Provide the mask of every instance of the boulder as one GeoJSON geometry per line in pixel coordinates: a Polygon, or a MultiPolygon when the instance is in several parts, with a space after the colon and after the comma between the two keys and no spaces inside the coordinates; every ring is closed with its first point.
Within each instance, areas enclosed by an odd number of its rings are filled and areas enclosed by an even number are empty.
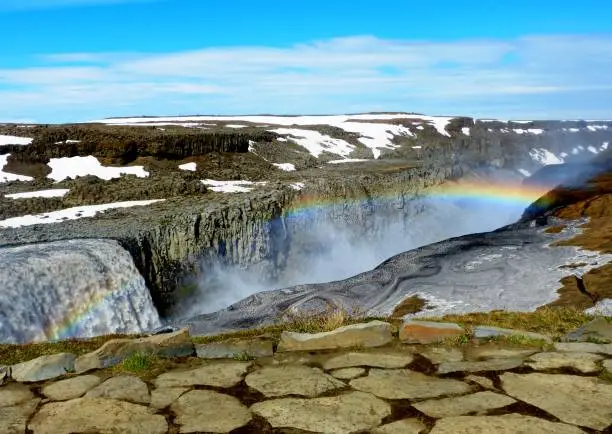
{"type": "Polygon", "coordinates": [[[28,428],[35,434],[66,434],[90,432],[133,434],[166,434],[168,430],[168,425],[164,416],[154,414],[154,410],[147,407],[113,399],[81,397],[73,400],[47,403],[41,407],[28,424],[28,428]]]}
{"type": "Polygon", "coordinates": [[[273,366],[265,367],[246,376],[245,381],[248,386],[258,391],[267,397],[273,397],[289,395],[294,395],[312,397],[334,390],[346,387],[344,383],[325,373],[321,369],[317,368],[299,365],[284,365],[282,366],[273,366]]]}
{"type": "Polygon", "coordinates": [[[465,330],[459,325],[454,323],[432,322],[408,319],[401,325],[399,333],[399,338],[402,342],[409,343],[429,344],[442,341],[447,338],[460,335],[465,334],[465,330]]]}
{"type": "Polygon", "coordinates": [[[386,370],[373,368],[369,372],[368,376],[355,379],[350,381],[350,386],[357,390],[370,393],[381,398],[388,399],[418,399],[433,398],[445,395],[459,395],[469,393],[473,388],[462,381],[450,379],[442,379],[428,376],[421,373],[405,369],[386,370]]]}
{"type": "Polygon", "coordinates": [[[365,366],[391,369],[396,368],[403,368],[410,364],[414,359],[413,354],[403,353],[405,354],[398,353],[394,354],[382,353],[361,353],[352,352],[332,357],[323,363],[323,368],[327,370],[351,367],[365,366]]]}
{"type": "Polygon", "coordinates": [[[53,401],[63,401],[78,398],[82,396],[88,391],[101,383],[101,379],[94,375],[83,375],[55,382],[45,386],[41,392],[44,396],[53,401]]]}
{"type": "Polygon", "coordinates": [[[569,341],[582,341],[595,340],[603,342],[612,343],[612,322],[608,318],[598,317],[574,331],[570,332],[565,336],[564,340],[569,341]]]}
{"type": "Polygon", "coordinates": [[[503,390],[510,396],[539,408],[551,414],[566,423],[587,427],[597,430],[603,430],[612,424],[612,406],[608,403],[612,402],[612,385],[605,383],[594,377],[586,377],[570,375],[558,375],[540,373],[524,374],[504,373],[500,377],[503,390]]]}
{"type": "Polygon", "coordinates": [[[368,347],[377,347],[385,345],[389,343],[393,340],[392,331],[392,326],[388,323],[376,320],[369,322],[344,326],[328,332],[315,333],[311,334],[310,333],[282,332],[278,346],[277,351],[281,352],[288,351],[313,351],[329,349],[346,348],[359,346],[368,347]]]}
{"type": "Polygon", "coordinates": [[[252,363],[247,362],[219,362],[208,364],[199,368],[188,370],[180,370],[172,371],[159,375],[154,381],[155,387],[160,388],[179,387],[206,386],[224,388],[230,388],[240,383],[252,363]]]}
{"type": "Polygon", "coordinates": [[[552,340],[549,336],[537,333],[525,331],[510,329],[496,327],[490,326],[477,326],[473,328],[473,337],[477,339],[486,339],[496,337],[523,336],[530,339],[539,341],[552,342],[552,340]]]}
{"type": "Polygon", "coordinates": [[[273,355],[273,342],[269,340],[259,339],[246,340],[240,339],[231,339],[220,342],[214,342],[203,344],[196,344],[195,349],[197,357],[208,359],[225,358],[232,358],[245,356],[251,358],[255,358],[268,357],[273,355]]]}
{"type": "Polygon", "coordinates": [[[353,391],[336,396],[309,399],[297,398],[284,398],[266,401],[252,405],[251,410],[254,414],[264,418],[275,428],[292,428],[305,431],[319,433],[341,434],[367,431],[379,425],[383,419],[391,414],[391,408],[389,404],[367,393],[353,391]]]}
{"type": "Polygon", "coordinates": [[[443,418],[437,421],[430,434],[463,434],[484,433],[507,434],[525,433],[534,434],[584,434],[584,431],[574,426],[561,423],[556,423],[530,416],[515,414],[507,414],[498,416],[463,416],[443,418]]]}
{"type": "Polygon", "coordinates": [[[42,356],[32,360],[13,365],[11,368],[12,373],[11,375],[14,380],[21,382],[35,382],[47,380],[59,377],[74,371],[76,355],[69,353],[58,353],[56,354],[42,356]]]}
{"type": "Polygon", "coordinates": [[[517,401],[505,395],[489,391],[485,391],[468,395],[434,400],[423,401],[413,404],[416,409],[430,417],[435,418],[440,418],[464,415],[470,413],[481,414],[487,411],[508,406],[517,401]]]}
{"type": "Polygon", "coordinates": [[[180,433],[197,433],[201,432],[226,433],[248,424],[252,418],[250,410],[246,407],[235,397],[208,390],[193,390],[182,395],[171,405],[170,409],[176,416],[175,422],[180,425],[180,433]]]}
{"type": "Polygon", "coordinates": [[[149,404],[151,399],[146,383],[136,376],[130,375],[121,375],[112,377],[87,392],[85,396],[93,398],[96,397],[102,397],[116,399],[139,404],[149,404]]]}
{"type": "Polygon", "coordinates": [[[113,339],[108,341],[101,347],[94,351],[79,357],[75,363],[75,369],[77,373],[82,373],[90,370],[105,368],[116,365],[135,353],[141,353],[149,355],[154,355],[162,357],[181,357],[195,355],[194,346],[190,338],[188,328],[184,328],[173,333],[168,333],[133,339],[113,339]]]}

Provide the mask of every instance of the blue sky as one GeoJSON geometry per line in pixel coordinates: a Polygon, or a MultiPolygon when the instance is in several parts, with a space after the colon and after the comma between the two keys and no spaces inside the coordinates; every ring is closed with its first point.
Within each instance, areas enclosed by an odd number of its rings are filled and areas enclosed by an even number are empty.
{"type": "Polygon", "coordinates": [[[67,122],[126,115],[339,113],[367,111],[412,111],[425,113],[505,118],[563,118],[612,119],[612,2],[584,0],[579,3],[565,1],[454,1],[364,0],[254,1],[177,0],[0,0],[0,121],[67,122]]]}

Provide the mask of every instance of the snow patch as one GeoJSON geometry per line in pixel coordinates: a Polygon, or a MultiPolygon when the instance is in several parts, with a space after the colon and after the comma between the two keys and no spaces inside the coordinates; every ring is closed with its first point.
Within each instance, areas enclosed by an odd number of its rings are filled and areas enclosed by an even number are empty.
{"type": "Polygon", "coordinates": [[[15,181],[32,181],[35,179],[32,177],[5,172],[4,173],[3,169],[7,163],[8,157],[12,154],[5,154],[0,156],[0,183],[15,181]]]}
{"type": "Polygon", "coordinates": [[[82,141],[78,140],[71,140],[70,139],[63,141],[55,142],[55,144],[64,144],[79,143],[82,141]]]}
{"type": "Polygon", "coordinates": [[[249,125],[233,124],[226,124],[225,127],[232,128],[237,128],[235,129],[243,128],[247,128],[248,126],[249,125]]]}
{"type": "Polygon", "coordinates": [[[278,128],[279,129],[268,130],[281,135],[287,135],[289,139],[308,150],[314,157],[318,157],[323,151],[325,151],[343,156],[348,156],[356,147],[343,140],[333,138],[317,131],[300,129],[278,128]]]}
{"type": "Polygon", "coordinates": [[[33,138],[22,137],[7,135],[0,135],[0,146],[5,145],[28,145],[32,143],[33,139],[33,138]]]}
{"type": "Polygon", "coordinates": [[[248,192],[253,189],[245,186],[248,185],[264,185],[268,182],[255,182],[244,180],[238,180],[220,181],[207,179],[200,181],[205,185],[209,187],[212,191],[226,193],[237,193],[248,192]]]}
{"type": "Polygon", "coordinates": [[[179,168],[179,169],[187,171],[196,171],[197,169],[197,164],[194,162],[189,162],[191,163],[186,163],[178,166],[179,168]]]}
{"type": "Polygon", "coordinates": [[[290,184],[290,187],[298,191],[303,189],[305,185],[305,184],[301,182],[298,182],[290,184]]]}
{"type": "Polygon", "coordinates": [[[530,156],[532,159],[541,163],[544,165],[563,164],[564,160],[547,150],[543,148],[533,149],[530,152],[530,156]]]}
{"type": "Polygon", "coordinates": [[[326,162],[329,164],[340,164],[344,163],[361,162],[365,162],[370,160],[364,159],[356,159],[346,158],[348,159],[333,160],[326,162]]]}
{"type": "Polygon", "coordinates": [[[538,129],[533,128],[529,129],[513,129],[514,132],[518,134],[532,134],[539,135],[544,133],[544,130],[542,129],[538,129]]]}
{"type": "Polygon", "coordinates": [[[468,127],[462,127],[462,129],[461,129],[463,134],[469,136],[470,134],[470,128],[468,127]]]}
{"type": "Polygon", "coordinates": [[[143,206],[162,201],[166,199],[158,199],[156,200],[131,201],[75,207],[34,215],[27,215],[8,219],[0,221],[0,227],[5,228],[14,228],[39,224],[48,224],[61,222],[65,220],[74,220],[87,217],[93,217],[98,213],[111,209],[125,208],[137,206],[143,206]]]}
{"type": "Polygon", "coordinates": [[[286,171],[295,171],[296,169],[293,163],[272,163],[273,165],[277,167],[281,170],[286,171]]]}
{"type": "Polygon", "coordinates": [[[38,197],[46,198],[63,197],[71,190],[67,189],[49,189],[47,190],[43,190],[28,192],[9,194],[7,194],[3,197],[12,199],[33,198],[40,198],[38,197]]]}
{"type": "Polygon", "coordinates": [[[58,182],[68,178],[74,179],[78,176],[83,176],[92,175],[105,180],[121,177],[122,174],[132,174],[141,178],[148,177],[149,173],[145,171],[143,166],[112,167],[106,166],[102,166],[96,157],[92,156],[81,157],[77,156],[75,157],[51,158],[48,164],[51,167],[52,171],[47,177],[58,182]]]}

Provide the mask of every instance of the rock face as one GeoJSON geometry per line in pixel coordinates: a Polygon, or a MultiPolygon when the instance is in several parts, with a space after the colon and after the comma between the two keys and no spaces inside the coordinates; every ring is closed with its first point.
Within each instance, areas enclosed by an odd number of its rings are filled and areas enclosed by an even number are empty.
{"type": "Polygon", "coordinates": [[[392,341],[391,325],[381,321],[371,321],[371,322],[345,326],[341,327],[329,332],[316,333],[312,334],[305,333],[285,332],[282,333],[278,347],[278,352],[291,351],[305,351],[344,348],[348,348],[357,346],[372,347],[384,346],[392,341]]]}
{"type": "Polygon", "coordinates": [[[299,429],[311,432],[341,434],[367,430],[380,424],[383,418],[391,414],[391,408],[387,403],[367,393],[357,392],[350,392],[338,396],[310,399],[288,398],[277,399],[255,404],[251,407],[252,412],[264,418],[275,428],[287,427],[299,429]]]}

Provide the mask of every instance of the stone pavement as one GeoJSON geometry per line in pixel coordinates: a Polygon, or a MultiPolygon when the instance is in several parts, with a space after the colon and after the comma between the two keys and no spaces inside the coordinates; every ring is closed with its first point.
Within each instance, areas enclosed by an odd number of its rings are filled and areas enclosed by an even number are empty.
{"type": "Polygon", "coordinates": [[[97,433],[159,434],[166,433],[418,433],[551,433],[562,434],[612,432],[612,344],[603,342],[551,342],[547,337],[530,334],[531,346],[511,345],[503,341],[489,342],[490,335],[518,334],[522,332],[490,328],[479,331],[486,337],[458,347],[438,341],[464,332],[452,325],[409,321],[398,331],[385,322],[374,321],[316,334],[283,333],[279,342],[263,337],[194,345],[186,330],[137,339],[111,340],[94,352],[78,357],[71,354],[54,354],[0,369],[0,433],[50,434],[97,433]],[[110,369],[135,353],[163,355],[175,362],[168,370],[150,377],[110,369]]]}

